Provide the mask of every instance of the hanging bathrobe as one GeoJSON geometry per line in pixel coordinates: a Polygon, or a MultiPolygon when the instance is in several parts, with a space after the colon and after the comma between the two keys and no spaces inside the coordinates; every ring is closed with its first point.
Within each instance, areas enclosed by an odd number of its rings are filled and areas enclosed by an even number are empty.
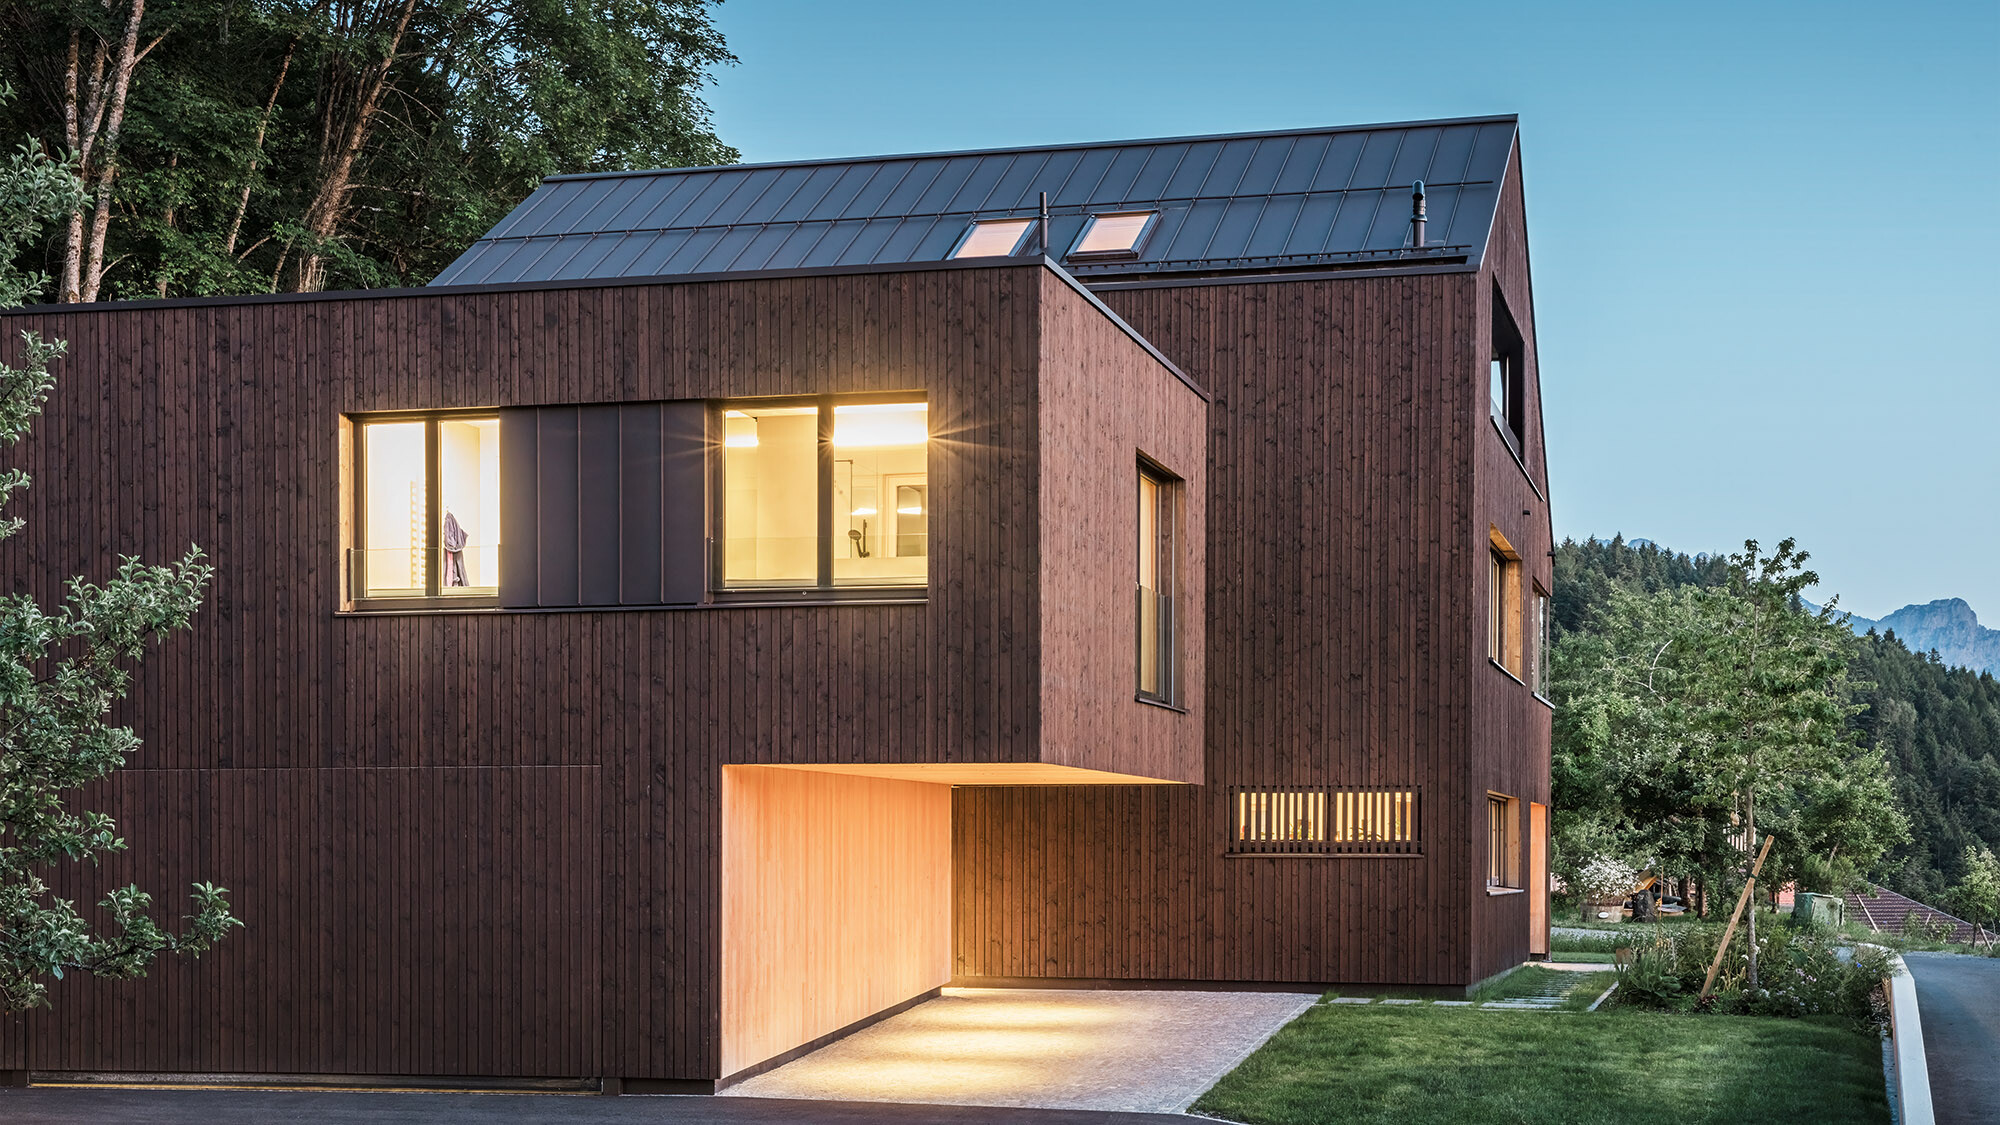
{"type": "Polygon", "coordinates": [[[443,522],[443,545],[445,550],[444,585],[448,587],[464,587],[468,585],[463,555],[469,536],[448,509],[443,522]]]}

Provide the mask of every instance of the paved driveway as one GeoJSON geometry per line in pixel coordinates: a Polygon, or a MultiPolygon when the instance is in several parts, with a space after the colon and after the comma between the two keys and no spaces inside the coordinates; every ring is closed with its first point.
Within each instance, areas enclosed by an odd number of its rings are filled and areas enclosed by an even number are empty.
{"type": "Polygon", "coordinates": [[[52,1088],[0,1089],[0,1121],[56,1125],[546,1125],[865,1125],[1152,1125],[1186,1125],[1188,1118],[1149,1115],[865,1103],[834,1103],[742,1098],[382,1092],[52,1088]]]}
{"type": "Polygon", "coordinates": [[[939,997],[844,1038],[794,1062],[731,1087],[724,1094],[763,1097],[1177,1113],[1318,998],[1311,993],[989,989],[949,988],[939,997]]]}
{"type": "Polygon", "coordinates": [[[1936,953],[1909,953],[1904,956],[1916,987],[1937,1125],[1968,1125],[2000,1122],[2000,959],[1936,953]]]}

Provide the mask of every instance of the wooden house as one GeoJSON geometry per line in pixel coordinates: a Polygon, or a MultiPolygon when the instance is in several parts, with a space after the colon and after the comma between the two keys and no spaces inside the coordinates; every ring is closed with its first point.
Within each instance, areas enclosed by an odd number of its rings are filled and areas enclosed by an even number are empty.
{"type": "Polygon", "coordinates": [[[1550,710],[1544,698],[1551,540],[1517,122],[1500,118],[553,178],[426,289],[40,307],[0,314],[0,359],[27,329],[70,343],[47,412],[11,460],[36,478],[12,509],[28,526],[0,548],[11,589],[53,602],[68,575],[103,576],[121,554],[163,560],[199,543],[217,568],[203,614],[143,663],[119,716],[145,739],[131,765],[88,793],[135,846],[100,870],[63,871],[61,889],[88,902],[129,880],[157,893],[163,918],[197,878],[224,884],[246,926],[201,960],[161,964],[141,983],[71,979],[0,1035],[0,1069],[26,1075],[136,1072],[601,1084],[606,1090],[712,1090],[957,983],[1089,987],[1471,986],[1545,950],[1550,710]]]}

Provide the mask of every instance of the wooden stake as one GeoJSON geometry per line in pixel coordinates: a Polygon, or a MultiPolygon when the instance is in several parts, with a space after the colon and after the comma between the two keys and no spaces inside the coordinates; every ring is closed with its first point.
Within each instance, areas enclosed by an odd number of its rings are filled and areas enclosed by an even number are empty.
{"type": "Polygon", "coordinates": [[[1709,995],[1730,941],[1746,906],[1753,892],[1757,876],[1775,838],[1767,833],[1764,843],[1750,871],[1750,875],[1736,905],[1698,997],[1702,1000],[1709,995]]]}

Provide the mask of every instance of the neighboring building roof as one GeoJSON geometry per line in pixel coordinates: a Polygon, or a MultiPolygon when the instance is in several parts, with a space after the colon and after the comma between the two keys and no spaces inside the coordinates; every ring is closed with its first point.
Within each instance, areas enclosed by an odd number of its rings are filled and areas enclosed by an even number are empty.
{"type": "MultiPolygon", "coordinates": [[[[1078,276],[1314,268],[1428,258],[1477,264],[1487,240],[1518,122],[1510,115],[1456,120],[994,150],[552,177],[433,281],[434,285],[538,282],[939,261],[949,257],[974,219],[1036,216],[1041,191],[1049,194],[1052,257],[1078,276]],[[1136,258],[1063,260],[1092,213],[1158,210],[1136,258]],[[1409,247],[1411,184],[1419,179],[1427,184],[1428,230],[1423,251],[1409,247]]],[[[1029,238],[1022,251],[1040,254],[1040,240],[1029,238]]]]}

